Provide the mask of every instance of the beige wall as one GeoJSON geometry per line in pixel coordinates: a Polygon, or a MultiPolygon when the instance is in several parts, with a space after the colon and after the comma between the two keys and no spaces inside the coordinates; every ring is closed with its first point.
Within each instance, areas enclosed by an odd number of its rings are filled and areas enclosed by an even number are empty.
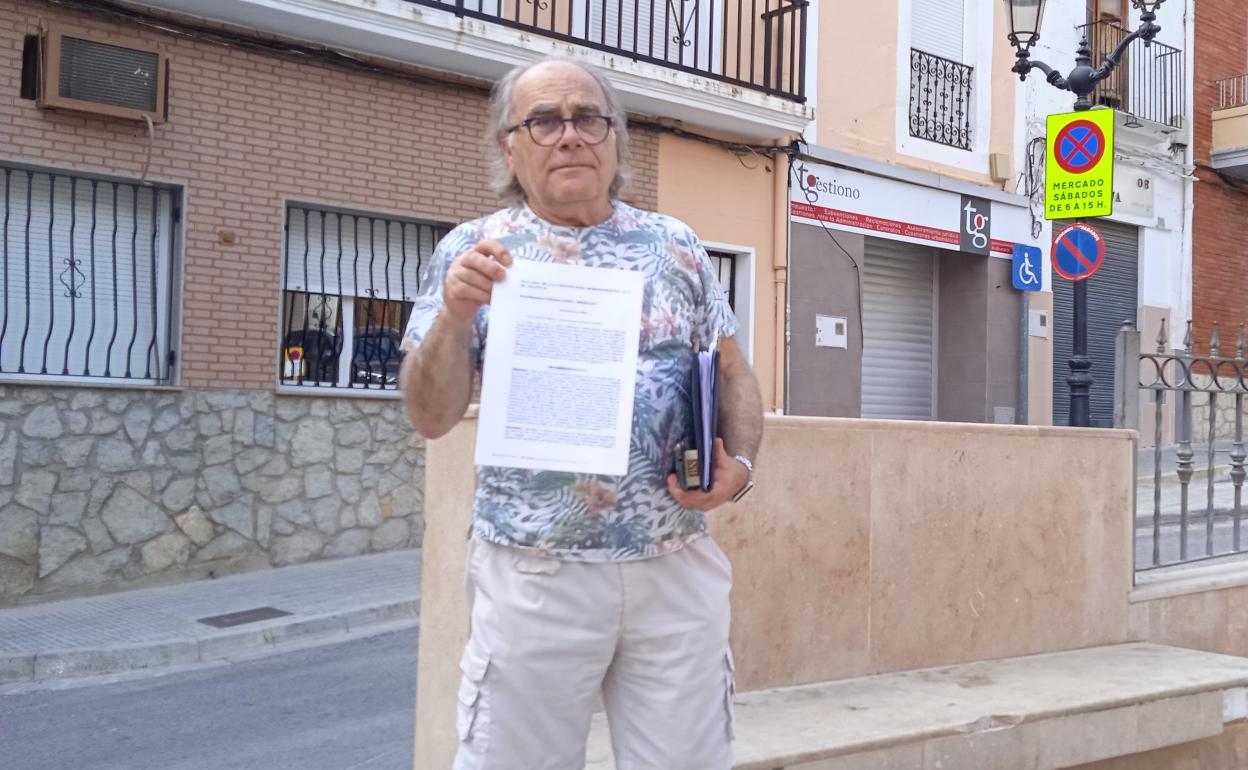
{"type": "MultiPolygon", "coordinates": [[[[1248,572],[1234,565],[1150,579],[1148,585],[1133,589],[1132,552],[1133,434],[1125,431],[807,418],[768,416],[755,491],[745,501],[712,514],[712,531],[734,564],[732,639],[741,691],[1130,641],[1145,641],[1248,657],[1248,572]],[[1070,466],[1093,469],[1072,477],[1070,466]]],[[[453,753],[457,661],[468,633],[464,573],[473,480],[471,460],[475,422],[469,418],[445,438],[428,443],[426,514],[415,768],[448,767],[453,753]]],[[[1248,736],[1242,726],[1231,726],[1223,736],[1126,760],[1089,766],[1083,770],[1203,770],[1248,766],[1248,736]]]]}
{"type": "MultiPolygon", "coordinates": [[[[819,26],[820,53],[817,86],[817,144],[910,168],[925,170],[998,188],[986,168],[971,168],[972,154],[967,152],[965,164],[945,165],[897,152],[897,77],[908,77],[907,71],[897,72],[898,6],[895,0],[885,3],[838,3],[835,13],[820,13],[819,26]]],[[[1015,56],[1006,36],[1008,30],[1001,2],[993,2],[991,120],[988,153],[1004,153],[1013,160],[1015,84],[1011,71],[1015,56]]]]}
{"type": "Polygon", "coordinates": [[[1213,116],[1212,129],[1213,133],[1212,146],[1213,150],[1223,150],[1248,147],[1248,106],[1214,111],[1213,116]]]}
{"type": "MultiPolygon", "coordinates": [[[[784,417],[768,417],[756,489],[742,504],[721,509],[712,516],[714,534],[734,563],[733,638],[740,689],[747,690],[1119,642],[1130,638],[1127,596],[1131,588],[1131,434],[1125,432],[784,417]],[[1070,477],[1071,464],[1097,471],[1070,477]]],[[[475,424],[470,420],[428,447],[416,768],[447,767],[453,748],[456,663],[468,630],[463,575],[472,487],[471,452],[475,424]]]]}
{"type": "Polygon", "coordinates": [[[721,147],[664,134],[658,142],[658,210],[678,218],[690,225],[702,240],[754,249],[753,323],[754,365],[767,409],[783,408],[783,338],[777,340],[777,290],[781,309],[784,305],[787,216],[784,206],[787,199],[787,158],[735,154],[721,147]]]}

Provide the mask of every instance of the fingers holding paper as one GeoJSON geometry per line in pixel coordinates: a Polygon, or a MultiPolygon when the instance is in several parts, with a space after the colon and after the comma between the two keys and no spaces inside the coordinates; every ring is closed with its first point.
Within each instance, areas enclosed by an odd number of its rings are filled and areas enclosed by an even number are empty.
{"type": "Polygon", "coordinates": [[[453,260],[448,270],[444,288],[445,308],[460,321],[470,321],[481,306],[489,304],[494,284],[506,278],[506,267],[512,264],[512,256],[503,244],[495,240],[483,240],[453,260]]]}
{"type": "Polygon", "coordinates": [[[726,452],[722,438],[715,438],[713,446],[713,485],[709,491],[704,492],[699,488],[685,490],[680,487],[675,474],[668,474],[668,493],[683,507],[696,510],[709,511],[727,502],[743,488],[749,479],[749,470],[726,452]]]}

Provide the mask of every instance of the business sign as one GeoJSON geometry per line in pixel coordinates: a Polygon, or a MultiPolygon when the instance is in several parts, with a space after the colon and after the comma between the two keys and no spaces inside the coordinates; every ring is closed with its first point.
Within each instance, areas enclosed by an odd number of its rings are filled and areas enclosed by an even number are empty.
{"type": "Polygon", "coordinates": [[[1013,206],[974,196],[798,159],[793,168],[793,183],[790,187],[790,217],[793,222],[835,228],[877,237],[1010,259],[1015,241],[1031,243],[1031,216],[1025,205],[1013,206]]]}
{"type": "Polygon", "coordinates": [[[1012,269],[1012,284],[1015,289],[1021,291],[1039,291],[1042,287],[1042,252],[1040,248],[1016,243],[1013,250],[1012,269]]]}
{"type": "Polygon", "coordinates": [[[1103,109],[1048,116],[1045,185],[1045,218],[1050,220],[1105,216],[1113,214],[1113,180],[1115,112],[1103,109]]]}
{"type": "Polygon", "coordinates": [[[1099,270],[1104,261],[1105,247],[1102,235],[1091,225],[1081,223],[1068,226],[1059,233],[1055,239],[1052,251],[1052,264],[1054,271],[1063,277],[1073,281],[1085,280],[1099,270]]]}
{"type": "Polygon", "coordinates": [[[963,194],[960,199],[962,212],[959,245],[961,251],[986,256],[991,253],[991,201],[963,194]]]}

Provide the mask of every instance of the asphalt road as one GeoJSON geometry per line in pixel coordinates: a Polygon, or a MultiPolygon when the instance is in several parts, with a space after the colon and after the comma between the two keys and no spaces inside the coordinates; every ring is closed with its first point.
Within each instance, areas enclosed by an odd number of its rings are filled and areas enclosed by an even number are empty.
{"type": "Polygon", "coordinates": [[[229,664],[133,679],[0,693],[0,768],[7,770],[245,770],[412,770],[417,641],[415,628],[353,641],[229,664]]]}

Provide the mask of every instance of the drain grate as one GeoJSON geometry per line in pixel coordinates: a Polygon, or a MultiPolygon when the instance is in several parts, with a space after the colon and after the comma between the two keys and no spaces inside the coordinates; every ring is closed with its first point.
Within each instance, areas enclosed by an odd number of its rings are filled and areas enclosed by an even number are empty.
{"type": "Polygon", "coordinates": [[[226,628],[278,618],[292,615],[293,613],[271,607],[266,606],[225,614],[200,619],[196,621],[216,628],[226,628]]]}

